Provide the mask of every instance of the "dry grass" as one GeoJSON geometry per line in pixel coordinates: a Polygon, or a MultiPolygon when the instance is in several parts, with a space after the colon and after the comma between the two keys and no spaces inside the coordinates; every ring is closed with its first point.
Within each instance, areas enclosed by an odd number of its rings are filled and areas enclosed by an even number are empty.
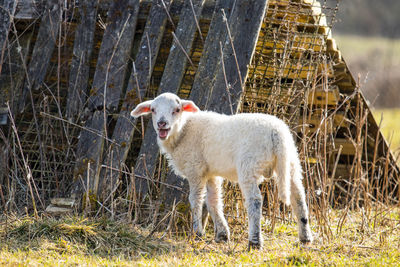
{"type": "Polygon", "coordinates": [[[166,251],[168,247],[166,243],[163,243],[152,238],[144,236],[145,232],[139,233],[138,230],[122,222],[117,222],[106,219],[101,219],[93,220],[80,217],[65,217],[61,219],[57,219],[50,217],[44,217],[36,219],[28,216],[20,218],[15,216],[2,219],[1,234],[1,238],[6,245],[4,251],[52,251],[61,254],[68,253],[86,254],[101,257],[106,257],[109,255],[118,255],[127,257],[152,254],[166,251]]]}
{"type": "MultiPolygon", "coordinates": [[[[213,239],[211,226],[208,229],[206,237],[202,240],[195,240],[187,236],[171,236],[161,240],[157,238],[145,239],[148,231],[105,220],[92,221],[74,217],[58,220],[50,218],[34,219],[30,217],[20,218],[8,218],[8,224],[3,223],[1,229],[2,247],[0,251],[1,264],[15,265],[80,266],[96,265],[107,266],[174,266],[261,265],[287,265],[292,266],[307,265],[314,266],[375,265],[396,266],[400,259],[400,253],[398,249],[400,245],[400,214],[397,208],[377,207],[376,211],[367,212],[363,210],[351,212],[343,210],[329,212],[329,219],[333,234],[330,240],[324,238],[314,220],[311,226],[316,235],[316,242],[311,247],[302,247],[297,240],[297,227],[293,221],[277,223],[272,233],[268,232],[270,223],[267,218],[263,223],[265,242],[264,248],[259,251],[247,251],[247,236],[245,223],[233,225],[231,242],[226,244],[216,244],[213,239]]],[[[164,234],[158,231],[155,236],[164,234]]]]}

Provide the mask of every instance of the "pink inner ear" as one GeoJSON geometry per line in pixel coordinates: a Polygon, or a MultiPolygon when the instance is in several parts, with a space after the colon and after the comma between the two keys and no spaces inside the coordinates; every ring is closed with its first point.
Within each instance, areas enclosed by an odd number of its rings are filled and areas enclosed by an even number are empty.
{"type": "Polygon", "coordinates": [[[141,113],[150,112],[150,107],[146,106],[142,108],[141,109],[141,113]]]}
{"type": "Polygon", "coordinates": [[[197,112],[198,110],[196,107],[189,103],[190,104],[183,105],[183,110],[189,112],[197,112]]]}

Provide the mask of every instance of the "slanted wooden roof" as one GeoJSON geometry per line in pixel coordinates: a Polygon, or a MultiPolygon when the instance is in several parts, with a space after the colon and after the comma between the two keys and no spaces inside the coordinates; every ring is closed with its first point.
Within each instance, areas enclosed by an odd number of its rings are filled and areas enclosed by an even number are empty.
{"type": "Polygon", "coordinates": [[[19,1],[17,7],[10,4],[11,14],[15,13],[10,27],[0,30],[0,39],[5,45],[1,77],[1,102],[10,101],[10,107],[16,115],[18,134],[35,179],[39,180],[47,197],[79,195],[88,184],[90,194],[99,196],[115,187],[124,171],[134,166],[137,179],[136,186],[145,195],[155,182],[165,184],[166,196],[178,197],[183,181],[167,171],[159,156],[154,134],[146,120],[136,121],[129,117],[129,111],[143,99],[152,98],[162,92],[169,91],[193,100],[202,108],[225,113],[246,112],[263,112],[277,115],[288,122],[296,136],[308,180],[318,184],[329,179],[333,185],[338,184],[338,190],[347,190],[344,181],[351,180],[355,185],[370,181],[386,188],[396,199],[398,169],[383,137],[337,46],[331,31],[338,5],[321,4],[315,0],[272,0],[266,1],[194,0],[190,1],[168,0],[140,1],[136,0],[67,2],[68,6],[60,7],[57,0],[35,5],[30,1],[19,1]]]}

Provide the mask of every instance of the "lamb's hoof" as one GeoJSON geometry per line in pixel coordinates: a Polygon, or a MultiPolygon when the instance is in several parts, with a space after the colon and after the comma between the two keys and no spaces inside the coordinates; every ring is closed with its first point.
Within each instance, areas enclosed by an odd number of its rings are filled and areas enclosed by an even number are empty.
{"type": "Polygon", "coordinates": [[[204,235],[204,233],[195,232],[195,240],[202,240],[204,235]]]}
{"type": "Polygon", "coordinates": [[[229,237],[227,233],[223,232],[221,232],[217,234],[215,238],[215,242],[219,243],[223,242],[227,242],[229,241],[229,237]]]}
{"type": "Polygon", "coordinates": [[[306,247],[311,245],[312,243],[312,239],[302,239],[304,240],[300,240],[301,245],[306,247]]]}
{"type": "Polygon", "coordinates": [[[311,245],[311,244],[313,241],[313,236],[311,232],[309,231],[308,231],[303,234],[299,235],[299,239],[301,244],[304,246],[306,246],[311,245]]]}
{"type": "Polygon", "coordinates": [[[253,249],[257,249],[258,250],[262,248],[262,244],[261,242],[257,242],[249,241],[248,251],[249,249],[249,251],[253,249]]]}

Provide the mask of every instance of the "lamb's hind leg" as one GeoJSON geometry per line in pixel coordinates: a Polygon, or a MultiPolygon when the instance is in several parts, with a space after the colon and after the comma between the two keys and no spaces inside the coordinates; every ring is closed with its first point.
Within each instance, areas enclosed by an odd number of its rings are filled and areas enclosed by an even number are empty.
{"type": "Polygon", "coordinates": [[[189,200],[191,208],[192,214],[193,226],[193,230],[197,236],[203,236],[204,234],[204,230],[202,220],[202,216],[203,206],[206,189],[206,182],[202,179],[191,179],[193,180],[189,180],[190,193],[189,194],[189,200]]]}
{"type": "Polygon", "coordinates": [[[202,214],[202,223],[203,231],[205,231],[207,224],[209,216],[209,212],[208,211],[206,202],[203,203],[202,214]]]}
{"type": "Polygon", "coordinates": [[[299,227],[299,236],[300,242],[305,243],[311,243],[313,240],[312,233],[309,225],[308,214],[308,210],[305,197],[305,193],[303,185],[301,180],[298,175],[293,175],[291,182],[291,205],[294,212],[297,218],[299,227]]]}
{"type": "Polygon", "coordinates": [[[263,242],[261,232],[261,227],[262,205],[262,196],[258,185],[256,176],[243,176],[239,178],[239,185],[245,200],[245,203],[248,215],[249,239],[249,249],[254,248],[261,248],[263,242]]]}
{"type": "Polygon", "coordinates": [[[208,179],[207,184],[207,195],[206,199],[208,210],[212,218],[214,224],[215,240],[216,242],[229,241],[230,235],[228,225],[224,217],[223,210],[223,205],[221,196],[222,184],[222,178],[218,177],[208,179]]]}

